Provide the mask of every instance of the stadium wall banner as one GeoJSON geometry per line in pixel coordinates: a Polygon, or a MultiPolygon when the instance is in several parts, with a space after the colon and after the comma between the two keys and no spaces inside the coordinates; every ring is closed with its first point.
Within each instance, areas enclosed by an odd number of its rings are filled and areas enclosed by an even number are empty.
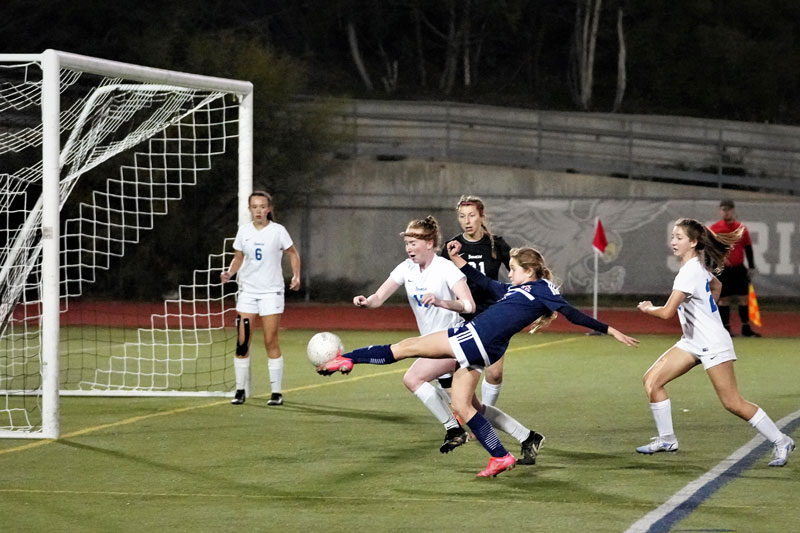
{"type": "MultiPolygon", "coordinates": [[[[503,236],[511,246],[532,245],[544,253],[565,294],[591,294],[593,282],[595,218],[601,219],[609,243],[599,261],[599,294],[667,295],[679,266],[669,247],[669,238],[675,220],[682,217],[695,218],[708,225],[719,219],[719,199],[617,199],[592,197],[536,199],[485,195],[492,232],[503,236]]],[[[453,207],[453,196],[423,194],[391,195],[327,195],[311,204],[281,211],[281,219],[295,239],[301,252],[306,289],[315,296],[324,288],[345,290],[344,282],[348,282],[346,299],[363,292],[376,290],[395,266],[407,257],[399,234],[410,220],[433,215],[440,221],[444,239],[460,233],[453,207]]],[[[736,216],[748,226],[752,239],[757,272],[753,282],[759,297],[800,297],[800,203],[788,201],[747,200],[736,198],[736,216]]]]}
{"type": "MultiPolygon", "coordinates": [[[[561,280],[564,293],[591,293],[593,280],[593,240],[596,216],[602,220],[608,242],[605,252],[600,258],[599,279],[599,292],[637,294],[668,293],[680,264],[669,248],[670,235],[675,221],[682,217],[696,218],[708,226],[719,219],[718,201],[698,200],[626,200],[581,198],[577,199],[493,199],[491,205],[493,230],[513,245],[530,244],[543,252],[552,270],[561,280]]],[[[757,272],[754,282],[759,294],[765,296],[800,296],[800,211],[797,203],[736,201],[736,217],[747,226],[751,236],[757,272]]]]}

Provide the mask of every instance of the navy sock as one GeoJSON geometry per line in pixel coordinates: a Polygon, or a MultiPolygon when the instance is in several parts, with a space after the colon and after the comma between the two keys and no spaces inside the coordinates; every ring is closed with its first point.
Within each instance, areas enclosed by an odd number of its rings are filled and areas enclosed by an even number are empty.
{"type": "Polygon", "coordinates": [[[342,355],[351,359],[355,365],[363,363],[379,365],[396,363],[396,360],[392,353],[389,345],[372,345],[372,346],[356,349],[349,353],[342,355]]]}
{"type": "Polygon", "coordinates": [[[503,446],[492,426],[484,416],[477,412],[466,424],[474,434],[477,439],[490,454],[494,457],[503,457],[509,453],[503,446]]]}

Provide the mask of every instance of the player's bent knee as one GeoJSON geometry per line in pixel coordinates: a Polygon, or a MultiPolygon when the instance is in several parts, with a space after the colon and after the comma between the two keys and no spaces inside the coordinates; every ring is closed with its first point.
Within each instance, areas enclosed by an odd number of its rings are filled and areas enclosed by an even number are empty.
{"type": "Polygon", "coordinates": [[[493,385],[500,385],[503,381],[503,371],[494,371],[490,372],[487,367],[485,375],[485,380],[489,383],[493,385]]]}
{"type": "Polygon", "coordinates": [[[236,319],[237,330],[240,330],[240,324],[243,332],[241,330],[237,336],[236,357],[243,357],[247,356],[249,347],[250,327],[250,322],[248,318],[242,319],[240,314],[236,319]]]}
{"type": "Polygon", "coordinates": [[[422,385],[422,381],[419,377],[415,375],[409,370],[403,377],[403,382],[406,388],[413,393],[422,385]]]}
{"type": "Polygon", "coordinates": [[[643,384],[646,394],[651,398],[654,392],[663,388],[663,386],[657,378],[658,377],[651,374],[645,374],[643,377],[643,384]]]}

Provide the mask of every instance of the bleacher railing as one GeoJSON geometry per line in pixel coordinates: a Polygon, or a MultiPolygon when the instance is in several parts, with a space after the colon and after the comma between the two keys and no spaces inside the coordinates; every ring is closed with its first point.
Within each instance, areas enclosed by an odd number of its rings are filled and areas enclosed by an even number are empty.
{"type": "Polygon", "coordinates": [[[474,163],[507,165],[703,185],[800,194],[800,127],[680,117],[543,111],[440,102],[418,102],[351,100],[342,102],[335,119],[344,140],[339,152],[355,155],[370,155],[388,159],[408,157],[441,159],[474,163]]]}

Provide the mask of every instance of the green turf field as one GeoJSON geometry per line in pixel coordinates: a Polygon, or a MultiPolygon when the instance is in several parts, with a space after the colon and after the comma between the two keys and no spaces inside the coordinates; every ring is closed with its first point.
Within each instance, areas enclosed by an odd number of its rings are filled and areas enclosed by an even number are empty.
{"type": "MultiPolygon", "coordinates": [[[[639,377],[675,337],[641,336],[641,349],[626,348],[609,337],[547,334],[516,336],[507,355],[505,381],[498,406],[548,437],[536,466],[520,466],[489,480],[474,477],[489,457],[476,441],[443,456],[438,452],[444,430],[402,384],[401,377],[408,363],[386,366],[357,365],[352,375],[321,378],[305,358],[305,344],[312,331],[281,332],[286,364],[283,407],[267,407],[266,358],[262,348],[254,350],[255,395],[239,408],[219,399],[62,398],[61,440],[55,441],[0,440],[0,528],[4,531],[310,531],[622,531],[750,440],[755,430],[722,408],[700,367],[669,386],[681,451],[675,455],[639,456],[633,450],[656,432],[639,377]]],[[[673,531],[792,531],[799,522],[800,450],[785,468],[767,468],[767,454],[674,527],[673,531]]],[[[737,373],[742,395],[760,405],[776,420],[800,409],[800,341],[793,339],[736,339],[737,373]]],[[[341,332],[346,347],[391,342],[406,335],[402,332],[341,332]]],[[[512,454],[520,451],[517,442],[501,434],[512,454]]],[[[258,336],[252,346],[262,347],[258,336]]]]}

